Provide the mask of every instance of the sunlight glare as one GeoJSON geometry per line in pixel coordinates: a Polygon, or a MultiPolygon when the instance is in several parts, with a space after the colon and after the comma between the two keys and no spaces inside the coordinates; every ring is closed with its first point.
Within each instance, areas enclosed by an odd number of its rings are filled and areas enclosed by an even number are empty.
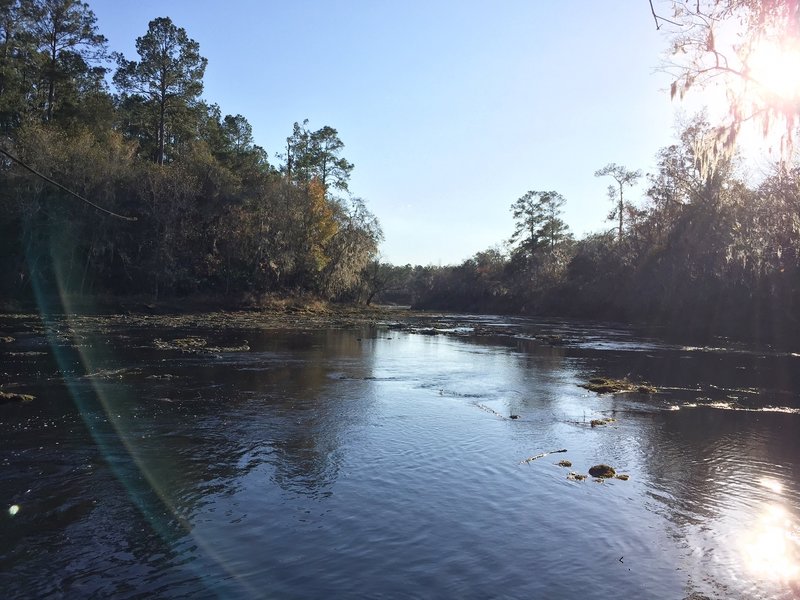
{"type": "Polygon", "coordinates": [[[776,97],[780,101],[789,101],[800,98],[800,49],[783,47],[773,42],[764,42],[754,49],[747,62],[747,71],[749,75],[769,96],[776,97]]]}
{"type": "Polygon", "coordinates": [[[764,579],[789,581],[800,578],[800,530],[793,524],[784,508],[780,506],[774,505],[767,508],[754,526],[743,538],[743,552],[746,565],[751,572],[764,579]]]}
{"type": "Polygon", "coordinates": [[[759,484],[775,493],[781,493],[783,489],[782,483],[772,478],[763,477],[759,480],[759,484]]]}

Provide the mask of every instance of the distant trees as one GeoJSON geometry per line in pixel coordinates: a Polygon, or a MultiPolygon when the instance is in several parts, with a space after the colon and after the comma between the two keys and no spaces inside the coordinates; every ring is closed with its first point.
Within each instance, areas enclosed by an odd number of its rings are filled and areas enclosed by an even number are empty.
{"type": "Polygon", "coordinates": [[[407,286],[418,308],[564,315],[642,321],[701,338],[726,333],[773,341],[796,341],[800,335],[800,319],[795,315],[800,296],[800,168],[780,163],[756,185],[738,177],[735,157],[720,157],[713,171],[704,168],[702,155],[717,133],[702,116],[688,121],[676,142],[658,152],[656,171],[649,173],[644,205],[632,205],[624,191],[641,174],[611,163],[596,174],[615,178],[610,194],[615,206],[616,231],[591,235],[576,241],[549,235],[547,222],[556,223],[561,198],[553,192],[528,192],[511,206],[515,219],[511,253],[480,253],[456,266],[415,268],[407,286]]]}
{"type": "Polygon", "coordinates": [[[608,192],[609,199],[616,206],[609,215],[609,220],[618,219],[618,240],[621,241],[623,237],[624,218],[625,214],[631,212],[631,205],[624,200],[624,188],[627,186],[633,186],[641,176],[641,170],[631,171],[622,166],[610,162],[609,164],[595,172],[595,177],[610,176],[617,182],[617,188],[609,185],[608,192]]]}
{"type": "Polygon", "coordinates": [[[115,54],[118,68],[114,76],[114,83],[124,95],[128,95],[133,104],[129,110],[135,110],[138,103],[143,104],[149,114],[149,127],[155,131],[148,131],[147,123],[141,130],[156,140],[152,158],[158,164],[164,164],[166,159],[167,137],[170,133],[174,136],[181,120],[193,107],[203,90],[202,80],[208,60],[200,55],[198,43],[188,37],[185,29],[176,27],[168,17],[160,17],[149,22],[147,34],[136,39],[136,46],[140,61],[129,61],[120,54],[115,54]]]}
{"type": "Polygon", "coordinates": [[[562,209],[566,202],[565,198],[559,193],[552,191],[529,191],[513,203],[511,208],[515,224],[515,230],[511,238],[511,243],[517,243],[519,248],[530,255],[543,248],[553,251],[558,244],[568,238],[568,228],[565,222],[561,219],[562,209]]]}

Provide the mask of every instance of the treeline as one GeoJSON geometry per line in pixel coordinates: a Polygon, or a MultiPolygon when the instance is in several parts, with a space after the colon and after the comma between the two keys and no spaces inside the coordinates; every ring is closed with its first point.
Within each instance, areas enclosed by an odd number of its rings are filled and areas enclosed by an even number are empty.
{"type": "Polygon", "coordinates": [[[721,159],[713,170],[705,168],[700,157],[707,143],[713,143],[715,131],[700,117],[684,129],[679,142],[659,151],[657,172],[648,175],[644,202],[630,203],[624,193],[642,175],[612,163],[595,174],[614,182],[609,189],[614,229],[575,241],[559,216],[565,199],[555,192],[530,192],[511,205],[517,228],[508,245],[481,252],[456,267],[381,267],[380,284],[391,295],[404,298],[419,308],[500,313],[545,314],[645,322],[666,326],[670,330],[701,335],[728,333],[766,340],[795,339],[800,335],[797,308],[800,302],[800,168],[779,164],[756,185],[738,177],[735,158],[721,159]]]}
{"type": "Polygon", "coordinates": [[[382,234],[377,220],[347,188],[353,165],[342,156],[343,144],[333,127],[310,128],[307,121],[295,124],[276,165],[271,165],[266,150],[254,144],[251,126],[243,115],[227,115],[201,98],[206,61],[195,41],[167,18],[155,18],[136,42],[136,59],[110,52],[88,4],[75,0],[0,0],[0,181],[0,297],[30,300],[35,294],[184,296],[191,294],[237,297],[267,293],[311,293],[327,298],[357,299],[366,295],[363,272],[375,255],[382,234]],[[65,186],[67,191],[44,180],[41,175],[65,186]]]}

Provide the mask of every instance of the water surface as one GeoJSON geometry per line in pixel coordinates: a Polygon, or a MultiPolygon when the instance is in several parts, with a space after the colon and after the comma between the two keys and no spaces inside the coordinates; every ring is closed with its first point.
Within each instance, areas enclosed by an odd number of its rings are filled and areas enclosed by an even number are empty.
{"type": "Polygon", "coordinates": [[[0,587],[6,597],[161,597],[612,598],[684,598],[696,591],[712,598],[786,599],[800,596],[800,357],[741,346],[696,347],[643,338],[622,327],[510,319],[508,336],[419,335],[383,327],[324,331],[259,330],[131,325],[123,320],[54,319],[46,332],[33,319],[4,317],[3,333],[15,339],[1,345],[3,387],[37,395],[31,403],[1,405],[0,587]],[[650,381],[663,390],[657,394],[596,395],[576,385],[599,375],[650,381]],[[569,471],[584,474],[597,462],[612,465],[630,480],[568,480],[569,471]],[[568,451],[525,462],[526,458],[563,448],[568,451]],[[174,341],[189,337],[203,340],[188,348],[174,341]],[[592,427],[590,421],[611,418],[609,425],[592,427]]]}

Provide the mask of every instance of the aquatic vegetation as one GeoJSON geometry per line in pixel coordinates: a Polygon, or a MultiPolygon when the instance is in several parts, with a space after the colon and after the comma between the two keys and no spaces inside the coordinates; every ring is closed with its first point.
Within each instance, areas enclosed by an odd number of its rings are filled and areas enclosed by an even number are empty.
{"type": "Polygon", "coordinates": [[[625,378],[623,379],[617,379],[600,377],[590,379],[586,384],[579,384],[579,386],[591,391],[602,394],[605,393],[615,393],[634,392],[650,394],[657,393],[657,388],[649,384],[643,383],[634,383],[625,378]]]}
{"type": "Polygon", "coordinates": [[[599,465],[592,466],[589,470],[589,474],[594,477],[599,478],[610,478],[614,477],[616,473],[613,467],[605,464],[597,464],[599,465]]]}
{"type": "Polygon", "coordinates": [[[612,418],[605,418],[601,419],[593,419],[590,423],[591,427],[603,426],[616,421],[616,419],[612,418]]]}
{"type": "Polygon", "coordinates": [[[35,396],[27,394],[24,394],[13,392],[0,391],[0,404],[8,403],[13,402],[28,402],[34,400],[35,396]]]}
{"type": "Polygon", "coordinates": [[[169,342],[156,338],[153,343],[156,348],[163,350],[177,350],[185,353],[194,354],[214,354],[226,352],[241,352],[250,350],[249,344],[246,340],[241,344],[237,346],[227,347],[208,346],[208,341],[203,338],[198,337],[177,338],[169,342]]]}

